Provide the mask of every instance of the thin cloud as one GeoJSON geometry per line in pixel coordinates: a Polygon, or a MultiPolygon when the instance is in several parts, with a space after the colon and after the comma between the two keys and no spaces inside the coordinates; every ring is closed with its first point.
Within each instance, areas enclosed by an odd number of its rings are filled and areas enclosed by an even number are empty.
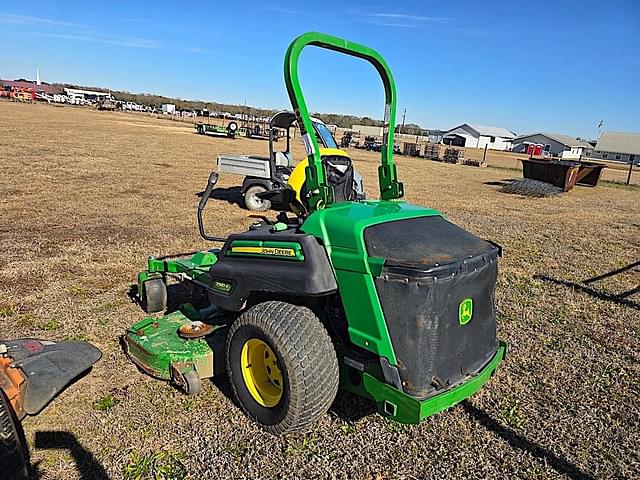
{"type": "Polygon", "coordinates": [[[422,25],[414,23],[391,22],[380,21],[372,20],[367,20],[366,23],[374,25],[390,27],[413,28],[417,28],[422,26],[422,25]]]}
{"type": "Polygon", "coordinates": [[[444,17],[437,17],[414,15],[410,14],[394,13],[372,13],[368,16],[375,17],[393,19],[401,20],[405,20],[417,22],[437,22],[442,23],[450,20],[450,18],[444,17]]]}
{"type": "Polygon", "coordinates": [[[212,51],[207,49],[203,49],[198,47],[188,47],[184,49],[186,50],[185,51],[189,53],[212,53],[212,51]]]}
{"type": "Polygon", "coordinates": [[[18,25],[41,26],[59,26],[77,28],[88,28],[88,26],[86,25],[68,22],[58,20],[49,18],[29,16],[0,12],[0,23],[18,25]]]}
{"type": "Polygon", "coordinates": [[[41,32],[25,32],[32,35],[69,40],[115,45],[133,48],[152,49],[159,48],[159,44],[152,40],[136,38],[109,38],[84,35],[65,34],[41,32]]]}
{"type": "Polygon", "coordinates": [[[264,6],[260,8],[262,9],[261,10],[269,11],[278,13],[294,15],[295,14],[297,15],[302,14],[306,14],[309,12],[303,12],[291,9],[289,9],[278,7],[268,6],[264,6]]]}

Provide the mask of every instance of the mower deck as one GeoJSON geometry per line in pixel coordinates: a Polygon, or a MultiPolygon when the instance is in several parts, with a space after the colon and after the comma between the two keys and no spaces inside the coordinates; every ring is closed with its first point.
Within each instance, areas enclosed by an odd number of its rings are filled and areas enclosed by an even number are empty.
{"type": "Polygon", "coordinates": [[[213,329],[206,336],[199,338],[183,338],[179,333],[180,327],[201,320],[197,310],[187,304],[179,310],[158,318],[147,317],[131,326],[123,337],[124,347],[127,354],[137,366],[150,375],[160,379],[172,381],[184,387],[184,376],[194,371],[198,379],[210,378],[224,371],[224,363],[221,355],[227,328],[223,325],[212,325],[213,329]]]}

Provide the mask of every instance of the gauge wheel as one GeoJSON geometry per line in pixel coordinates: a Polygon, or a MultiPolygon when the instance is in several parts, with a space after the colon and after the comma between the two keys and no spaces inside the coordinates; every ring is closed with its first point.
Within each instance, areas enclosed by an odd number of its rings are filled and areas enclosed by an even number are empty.
{"type": "Polygon", "coordinates": [[[279,301],[269,301],[254,306],[245,311],[231,326],[227,339],[225,354],[227,374],[237,401],[245,413],[267,431],[274,434],[280,434],[304,428],[326,413],[336,396],[339,378],[337,357],[330,337],[319,319],[309,308],[279,301]]]}
{"type": "Polygon", "coordinates": [[[185,373],[178,372],[174,372],[173,377],[173,381],[178,387],[181,390],[187,395],[192,396],[197,394],[200,390],[202,385],[202,381],[195,370],[189,370],[189,371],[185,373]]]}
{"type": "Polygon", "coordinates": [[[244,195],[244,199],[245,205],[248,210],[255,211],[263,212],[268,210],[271,206],[271,202],[269,200],[263,199],[256,195],[267,191],[265,187],[261,185],[253,185],[247,189],[244,195]]]}
{"type": "Polygon", "coordinates": [[[165,309],[167,304],[167,289],[164,280],[157,278],[144,281],[143,288],[143,308],[148,313],[156,313],[165,309]]]}

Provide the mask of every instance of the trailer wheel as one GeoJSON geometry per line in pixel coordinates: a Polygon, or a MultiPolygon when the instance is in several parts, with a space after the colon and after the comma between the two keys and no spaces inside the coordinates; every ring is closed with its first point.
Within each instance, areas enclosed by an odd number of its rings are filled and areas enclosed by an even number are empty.
{"type": "Polygon", "coordinates": [[[328,410],[336,396],[339,378],[337,357],[330,337],[317,316],[309,308],[278,301],[270,301],[253,306],[244,312],[231,326],[228,334],[225,352],[226,369],[235,396],[244,412],[264,429],[273,434],[281,434],[303,428],[313,422],[328,410]]]}
{"type": "Polygon", "coordinates": [[[271,206],[271,201],[264,199],[258,197],[257,194],[268,191],[265,187],[261,185],[253,185],[247,189],[245,193],[244,198],[245,205],[248,210],[254,211],[258,211],[262,212],[267,211],[271,206]]]}
{"type": "Polygon", "coordinates": [[[142,301],[144,310],[148,313],[156,313],[165,309],[167,304],[167,290],[165,282],[159,278],[156,278],[145,281],[143,285],[143,290],[142,301]]]}
{"type": "Polygon", "coordinates": [[[9,476],[6,478],[18,480],[28,479],[29,461],[28,451],[24,440],[24,436],[19,422],[14,414],[12,409],[4,393],[0,389],[0,471],[9,476]]]}

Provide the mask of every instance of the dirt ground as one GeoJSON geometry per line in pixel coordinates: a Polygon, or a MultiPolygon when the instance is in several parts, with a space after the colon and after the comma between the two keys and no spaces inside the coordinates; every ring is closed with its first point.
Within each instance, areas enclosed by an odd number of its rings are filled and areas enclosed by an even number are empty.
{"type": "MultiPolygon", "coordinates": [[[[268,144],[257,140],[216,138],[196,135],[191,126],[163,120],[79,108],[0,103],[0,338],[86,339],[102,349],[103,357],[90,374],[67,390],[41,415],[23,422],[37,476],[44,479],[144,478],[153,467],[173,473],[166,478],[631,478],[639,476],[640,414],[639,379],[640,294],[636,291],[640,281],[640,188],[605,184],[595,188],[578,187],[561,197],[536,199],[499,193],[500,182],[521,176],[517,171],[452,165],[405,157],[397,158],[408,201],[436,208],[457,224],[504,246],[497,293],[499,336],[510,345],[506,362],[487,386],[469,400],[414,427],[395,424],[367,411],[365,403],[341,393],[331,411],[306,431],[279,438],[266,434],[245,418],[231,400],[224,380],[208,383],[197,397],[186,397],[168,385],[140,373],[123,355],[118,337],[144,313],[128,296],[148,254],[167,254],[211,247],[197,235],[195,207],[218,152],[264,153],[268,144]],[[621,270],[600,280],[585,283],[586,279],[621,270]]],[[[207,213],[208,230],[222,235],[247,227],[254,219],[230,199],[209,201],[207,213]]],[[[363,174],[369,197],[376,197],[376,155],[352,149],[355,167],[363,174]]],[[[240,178],[221,174],[220,187],[239,186],[240,178]]]]}

